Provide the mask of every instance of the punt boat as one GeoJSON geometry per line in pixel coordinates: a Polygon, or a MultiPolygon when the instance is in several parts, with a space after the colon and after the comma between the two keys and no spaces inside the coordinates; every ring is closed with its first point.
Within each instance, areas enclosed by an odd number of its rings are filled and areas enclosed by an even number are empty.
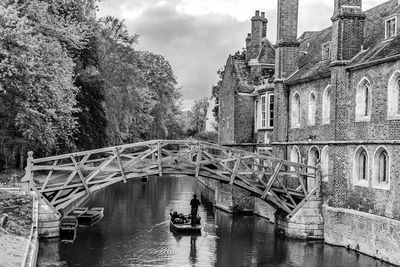
{"type": "Polygon", "coordinates": [[[98,222],[103,216],[104,208],[100,207],[95,207],[88,210],[77,217],[79,224],[80,225],[89,226],[94,224],[98,222]]]}

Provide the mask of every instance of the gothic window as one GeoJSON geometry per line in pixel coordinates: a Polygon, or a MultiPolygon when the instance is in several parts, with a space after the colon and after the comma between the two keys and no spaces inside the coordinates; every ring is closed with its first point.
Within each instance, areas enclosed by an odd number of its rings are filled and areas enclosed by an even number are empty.
{"type": "Polygon", "coordinates": [[[370,119],[371,101],[371,86],[369,81],[365,78],[359,83],[359,84],[357,88],[356,99],[356,120],[359,121],[363,121],[368,120],[370,119]]]}
{"type": "Polygon", "coordinates": [[[385,37],[386,39],[395,37],[397,34],[397,30],[396,23],[397,25],[397,20],[396,16],[385,21],[385,37]]]}
{"type": "Polygon", "coordinates": [[[364,186],[368,186],[368,155],[366,151],[363,147],[360,147],[357,151],[355,155],[354,162],[354,183],[357,185],[364,186]]]}
{"type": "Polygon", "coordinates": [[[308,115],[308,125],[312,126],[315,125],[316,109],[316,101],[315,94],[312,92],[311,91],[309,98],[308,115]]]}
{"type": "Polygon", "coordinates": [[[400,71],[396,71],[391,77],[389,80],[388,89],[388,97],[387,101],[388,109],[388,119],[399,119],[400,117],[400,100],[399,102],[400,96],[400,71]]]}
{"type": "Polygon", "coordinates": [[[328,124],[330,123],[330,119],[331,101],[331,86],[329,85],[324,91],[323,95],[322,114],[322,124],[328,124]]]}
{"type": "Polygon", "coordinates": [[[325,146],[322,151],[321,156],[321,162],[322,180],[324,181],[328,181],[329,179],[329,147],[327,146],[325,146]]]}
{"type": "Polygon", "coordinates": [[[359,157],[359,177],[358,175],[359,180],[367,180],[367,155],[365,151],[362,151],[359,157]]]}
{"type": "Polygon", "coordinates": [[[291,151],[290,158],[290,160],[291,162],[300,163],[300,153],[298,147],[294,146],[291,151]]]}
{"type": "MultiPolygon", "coordinates": [[[[290,156],[290,161],[296,163],[300,163],[301,161],[301,157],[300,152],[297,146],[294,146],[291,151],[290,156]]],[[[293,166],[291,166],[290,169],[293,172],[297,169],[293,166]]],[[[292,177],[296,177],[296,175],[294,174],[292,174],[292,177]]]]}
{"type": "Polygon", "coordinates": [[[376,151],[374,158],[374,175],[373,184],[374,186],[383,187],[387,187],[388,190],[389,188],[389,184],[390,180],[389,176],[389,156],[386,150],[382,147],[376,151]]]}
{"type": "Polygon", "coordinates": [[[291,122],[292,128],[295,128],[300,127],[300,95],[296,92],[293,96],[292,101],[291,118],[291,122]]]}
{"type": "MultiPolygon", "coordinates": [[[[308,153],[308,160],[307,164],[313,166],[317,166],[320,160],[320,153],[318,149],[318,147],[314,146],[312,147],[311,147],[308,153]]],[[[315,186],[316,182],[315,178],[308,177],[307,180],[307,186],[308,190],[312,190],[315,186]]],[[[313,173],[316,171],[313,169],[309,169],[309,171],[307,172],[313,173]]]]}

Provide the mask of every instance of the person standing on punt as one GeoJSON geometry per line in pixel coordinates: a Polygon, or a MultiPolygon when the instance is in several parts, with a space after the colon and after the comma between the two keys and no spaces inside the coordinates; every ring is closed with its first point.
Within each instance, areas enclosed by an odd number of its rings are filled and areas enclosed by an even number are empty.
{"type": "Polygon", "coordinates": [[[200,206],[200,202],[197,198],[197,195],[195,194],[193,194],[193,198],[190,202],[191,208],[191,224],[193,227],[196,223],[198,208],[200,206]]]}

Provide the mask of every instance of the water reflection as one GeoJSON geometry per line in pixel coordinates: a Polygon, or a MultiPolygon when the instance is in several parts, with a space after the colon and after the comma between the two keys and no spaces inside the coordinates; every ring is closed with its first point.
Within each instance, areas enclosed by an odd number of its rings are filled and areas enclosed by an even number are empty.
{"type": "Polygon", "coordinates": [[[79,231],[77,238],[73,244],[59,242],[58,240],[44,241],[40,243],[38,266],[45,266],[172,266],[316,266],[389,266],[366,256],[345,249],[325,245],[320,242],[307,242],[295,241],[275,236],[273,227],[267,220],[254,216],[234,216],[215,209],[202,197],[199,211],[203,225],[201,235],[183,235],[170,230],[169,221],[169,210],[173,209],[186,214],[190,212],[190,203],[193,187],[192,180],[185,178],[151,178],[147,183],[135,182],[114,185],[98,193],[88,205],[105,207],[103,220],[91,228],[79,231]]]}

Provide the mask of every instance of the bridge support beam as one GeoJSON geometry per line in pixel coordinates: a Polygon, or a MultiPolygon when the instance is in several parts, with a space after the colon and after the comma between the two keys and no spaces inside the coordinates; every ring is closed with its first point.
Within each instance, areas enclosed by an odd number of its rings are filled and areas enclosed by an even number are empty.
{"type": "Polygon", "coordinates": [[[43,200],[39,200],[38,211],[38,237],[42,239],[52,238],[56,238],[59,237],[60,217],[59,215],[55,213],[53,209],[48,206],[43,200]]]}

